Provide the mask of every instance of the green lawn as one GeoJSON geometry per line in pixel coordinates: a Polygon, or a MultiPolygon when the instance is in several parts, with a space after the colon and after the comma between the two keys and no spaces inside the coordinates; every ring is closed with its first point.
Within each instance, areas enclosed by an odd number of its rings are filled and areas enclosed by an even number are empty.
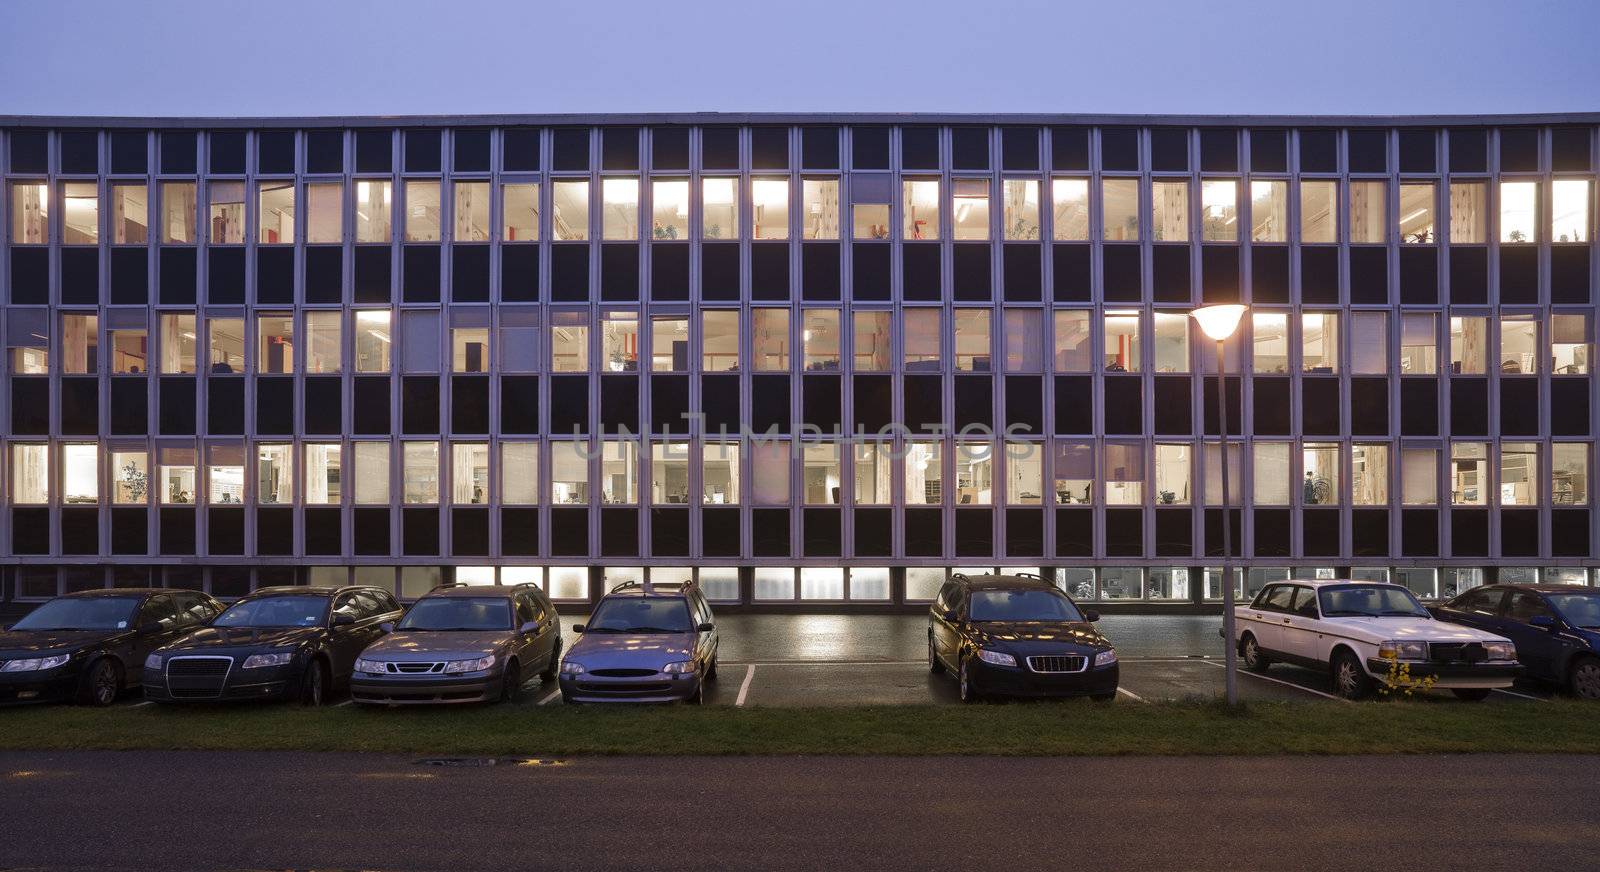
{"type": "Polygon", "coordinates": [[[1254,703],[1233,712],[1215,703],[1101,704],[1088,703],[812,708],[581,708],[506,706],[439,709],[368,710],[350,706],[318,710],[279,706],[168,709],[160,706],[98,710],[69,707],[38,707],[0,711],[0,750],[139,749],[292,750],[388,752],[424,755],[734,754],[1035,755],[1159,755],[1498,752],[1593,752],[1600,744],[1600,706],[1559,699],[1539,704],[1480,704],[1391,701],[1352,705],[1320,703],[1254,703]]]}

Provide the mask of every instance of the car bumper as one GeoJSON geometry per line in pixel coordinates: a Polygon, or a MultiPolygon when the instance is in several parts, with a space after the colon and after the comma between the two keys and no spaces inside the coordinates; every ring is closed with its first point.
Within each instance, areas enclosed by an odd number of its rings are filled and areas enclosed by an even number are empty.
{"type": "MultiPolygon", "coordinates": [[[[1438,688],[1501,688],[1511,686],[1516,678],[1524,674],[1524,668],[1518,663],[1483,663],[1477,664],[1455,663],[1408,662],[1402,661],[1412,681],[1424,680],[1431,676],[1438,688]]],[[[1366,662],[1367,669],[1378,681],[1387,683],[1392,661],[1370,657],[1366,662]]]]}
{"type": "Polygon", "coordinates": [[[149,701],[193,703],[249,701],[254,700],[280,700],[289,698],[298,684],[299,666],[292,665],[284,667],[269,667],[256,670],[232,670],[220,681],[213,677],[181,677],[169,678],[164,671],[153,675],[147,669],[143,685],[144,697],[149,701]]]}
{"type": "Polygon", "coordinates": [[[351,698],[355,703],[373,705],[407,705],[452,704],[490,701],[500,698],[504,683],[503,676],[472,676],[458,679],[382,677],[356,672],[350,683],[351,698]]]}
{"type": "Polygon", "coordinates": [[[80,681],[80,673],[71,664],[48,671],[43,674],[31,673],[0,673],[0,705],[64,701],[72,698],[80,681]]]}
{"type": "Polygon", "coordinates": [[[980,693],[1010,696],[1041,697],[1103,696],[1116,693],[1121,669],[1117,663],[1073,673],[1037,673],[1023,666],[1008,667],[989,664],[975,658],[971,662],[970,678],[980,693]]]}
{"type": "Polygon", "coordinates": [[[692,673],[683,675],[660,673],[653,676],[631,677],[607,677],[584,674],[559,676],[559,684],[565,700],[587,703],[612,702],[667,703],[683,701],[694,697],[700,685],[700,675],[692,673]]]}

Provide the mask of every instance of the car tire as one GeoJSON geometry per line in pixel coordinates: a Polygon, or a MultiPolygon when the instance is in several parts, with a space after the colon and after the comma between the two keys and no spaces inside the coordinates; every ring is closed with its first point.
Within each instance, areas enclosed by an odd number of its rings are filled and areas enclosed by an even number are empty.
{"type": "Polygon", "coordinates": [[[561,700],[563,705],[568,706],[575,706],[580,704],[574,699],[573,694],[566,690],[561,690],[561,700]]]}
{"type": "Polygon", "coordinates": [[[1364,699],[1372,693],[1375,683],[1365,670],[1355,655],[1347,650],[1341,650],[1336,652],[1330,665],[1330,674],[1335,694],[1347,700],[1357,700],[1364,699]]]}
{"type": "Polygon", "coordinates": [[[1247,633],[1244,637],[1241,647],[1240,653],[1244,668],[1249,671],[1257,673],[1265,673],[1271,665],[1271,660],[1263,653],[1254,636],[1247,633]]]}
{"type": "Polygon", "coordinates": [[[1452,688],[1451,691],[1457,698],[1466,701],[1482,701],[1488,698],[1491,692],[1490,688],[1452,688]]]}
{"type": "Polygon", "coordinates": [[[1573,696],[1584,699],[1600,699],[1600,658],[1585,656],[1574,660],[1568,670],[1567,689],[1573,696]]]}
{"type": "Polygon", "coordinates": [[[562,644],[558,639],[551,652],[546,669],[539,673],[539,678],[544,682],[549,682],[556,679],[559,667],[560,656],[562,652],[562,644]]]}
{"type": "Polygon", "coordinates": [[[946,670],[945,666],[939,659],[936,652],[934,638],[931,631],[928,638],[928,648],[929,668],[931,673],[937,675],[944,674],[946,670]]]}
{"type": "Polygon", "coordinates": [[[703,681],[697,681],[693,693],[684,700],[685,704],[697,706],[703,704],[704,694],[704,685],[703,681]]]}
{"type": "Polygon", "coordinates": [[[516,703],[520,696],[522,681],[520,665],[517,661],[513,660],[507,663],[503,675],[500,702],[505,703],[516,703]]]}
{"type": "Polygon", "coordinates": [[[717,658],[714,656],[710,662],[705,677],[705,681],[716,681],[718,677],[718,667],[717,658]]]}
{"type": "Polygon", "coordinates": [[[76,701],[81,705],[96,707],[107,707],[115,703],[122,687],[122,676],[120,666],[114,658],[102,657],[89,664],[83,675],[76,696],[76,701]]]}
{"type": "Polygon", "coordinates": [[[320,707],[326,698],[327,682],[327,669],[322,660],[318,658],[312,658],[307,665],[299,683],[296,695],[297,703],[307,707],[320,707]]]}
{"type": "Polygon", "coordinates": [[[963,659],[960,664],[958,676],[958,695],[961,702],[966,703],[974,703],[979,701],[981,697],[977,689],[976,683],[971,675],[970,659],[963,659]]]}

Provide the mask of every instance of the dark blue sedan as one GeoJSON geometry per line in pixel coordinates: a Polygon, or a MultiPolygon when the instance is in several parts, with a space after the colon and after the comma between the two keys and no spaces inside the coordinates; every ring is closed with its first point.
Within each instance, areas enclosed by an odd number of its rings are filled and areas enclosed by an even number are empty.
{"type": "Polygon", "coordinates": [[[1600,589],[1558,584],[1533,585],[1491,585],[1471,589],[1432,609],[1440,620],[1467,625],[1507,637],[1515,643],[1518,660],[1524,665],[1526,677],[1559,684],[1579,698],[1600,699],[1600,589]]]}

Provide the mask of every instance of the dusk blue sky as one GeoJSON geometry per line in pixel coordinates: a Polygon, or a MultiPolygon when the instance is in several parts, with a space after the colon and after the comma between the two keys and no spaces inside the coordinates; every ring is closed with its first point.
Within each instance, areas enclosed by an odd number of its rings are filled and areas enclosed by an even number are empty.
{"type": "Polygon", "coordinates": [[[1399,0],[1116,2],[983,0],[876,3],[860,0],[634,2],[350,0],[114,0],[2,0],[0,18],[0,114],[205,116],[673,111],[865,111],[1370,114],[1594,111],[1600,108],[1600,3],[1593,0],[1399,0]]]}

